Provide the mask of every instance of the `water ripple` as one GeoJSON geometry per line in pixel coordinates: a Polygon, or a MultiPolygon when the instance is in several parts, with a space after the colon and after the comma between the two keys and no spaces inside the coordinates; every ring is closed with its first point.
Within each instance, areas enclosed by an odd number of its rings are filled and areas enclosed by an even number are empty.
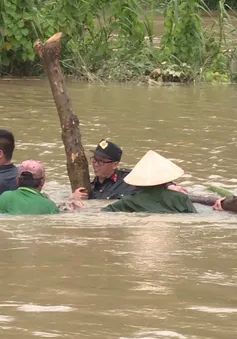
{"type": "Polygon", "coordinates": [[[64,306],[60,305],[59,306],[55,306],[49,305],[51,306],[45,306],[30,304],[26,304],[17,308],[18,311],[29,312],[35,312],[39,313],[44,312],[71,312],[76,310],[77,309],[68,306],[64,306]]]}

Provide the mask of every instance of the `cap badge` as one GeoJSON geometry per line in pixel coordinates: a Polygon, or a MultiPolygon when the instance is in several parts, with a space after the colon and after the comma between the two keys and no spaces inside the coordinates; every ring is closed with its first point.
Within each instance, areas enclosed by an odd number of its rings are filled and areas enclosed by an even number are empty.
{"type": "Polygon", "coordinates": [[[106,149],[108,146],[108,142],[106,140],[102,140],[104,141],[101,141],[99,145],[102,149],[106,149]]]}

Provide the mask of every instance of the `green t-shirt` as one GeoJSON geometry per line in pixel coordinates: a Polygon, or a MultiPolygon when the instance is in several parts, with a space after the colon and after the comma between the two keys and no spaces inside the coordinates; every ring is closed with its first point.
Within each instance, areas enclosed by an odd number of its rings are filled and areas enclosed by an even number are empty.
{"type": "Polygon", "coordinates": [[[13,215],[25,214],[28,215],[55,214],[60,213],[56,205],[52,200],[48,199],[41,193],[37,189],[23,187],[19,187],[16,191],[7,191],[0,195],[0,213],[7,213],[13,215]]]}
{"type": "Polygon", "coordinates": [[[196,213],[196,210],[187,194],[167,189],[162,185],[157,186],[146,187],[143,191],[131,195],[125,196],[119,200],[114,203],[102,208],[102,211],[113,212],[138,212],[161,213],[196,213]]]}

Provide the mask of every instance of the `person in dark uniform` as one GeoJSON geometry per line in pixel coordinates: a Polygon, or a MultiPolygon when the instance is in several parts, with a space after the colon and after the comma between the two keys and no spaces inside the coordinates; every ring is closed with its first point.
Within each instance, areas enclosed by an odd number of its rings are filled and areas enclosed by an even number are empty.
{"type": "Polygon", "coordinates": [[[18,171],[16,166],[13,165],[11,161],[13,153],[15,147],[15,143],[13,134],[9,131],[1,129],[0,130],[0,195],[4,192],[10,190],[16,190],[18,186],[16,180],[18,171]]]}
{"type": "MultiPolygon", "coordinates": [[[[118,169],[119,164],[122,156],[122,150],[119,146],[112,142],[102,139],[97,146],[95,150],[91,151],[93,154],[91,161],[95,175],[94,179],[91,183],[91,191],[89,195],[84,187],[78,188],[71,196],[71,198],[76,199],[119,199],[124,196],[132,194],[142,189],[128,184],[123,180],[131,171],[130,169],[118,169]]],[[[187,191],[182,187],[172,182],[165,184],[169,189],[173,190],[187,194],[187,191]]]]}
{"type": "Polygon", "coordinates": [[[122,154],[122,149],[117,145],[112,142],[102,139],[98,145],[97,145],[96,149],[92,151],[93,155],[91,158],[91,161],[95,175],[94,179],[91,183],[91,191],[89,196],[85,188],[81,187],[74,192],[71,197],[79,199],[119,199],[125,195],[133,193],[137,188],[133,186],[126,184],[123,179],[130,173],[130,169],[118,169],[122,154]]]}

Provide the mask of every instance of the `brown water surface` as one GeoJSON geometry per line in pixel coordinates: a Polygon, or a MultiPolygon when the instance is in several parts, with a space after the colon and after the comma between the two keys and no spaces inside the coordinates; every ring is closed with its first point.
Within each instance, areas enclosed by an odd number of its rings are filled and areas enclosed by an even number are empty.
{"type": "MultiPolygon", "coordinates": [[[[44,217],[17,217],[1,216],[0,245],[0,337],[4,339],[57,338],[142,339],[174,338],[183,339],[236,339],[237,305],[237,270],[236,266],[237,246],[236,216],[223,212],[213,212],[210,208],[198,206],[199,215],[177,216],[109,214],[92,212],[44,217]]],[[[218,185],[237,193],[236,158],[237,132],[237,86],[218,85],[145,87],[117,85],[99,86],[69,82],[68,87],[76,114],[80,117],[83,140],[87,156],[101,138],[107,137],[120,145],[124,151],[122,167],[132,167],[147,150],[152,149],[173,160],[185,170],[185,176],[177,181],[195,193],[207,193],[206,186],[210,184],[218,185]]],[[[44,190],[58,202],[70,193],[65,167],[65,157],[60,135],[59,121],[46,80],[1,80],[0,85],[0,108],[1,128],[10,129],[14,132],[17,142],[14,160],[16,164],[27,158],[41,159],[46,165],[48,182],[44,190]]],[[[87,205],[101,205],[97,201],[87,205]]]]}

